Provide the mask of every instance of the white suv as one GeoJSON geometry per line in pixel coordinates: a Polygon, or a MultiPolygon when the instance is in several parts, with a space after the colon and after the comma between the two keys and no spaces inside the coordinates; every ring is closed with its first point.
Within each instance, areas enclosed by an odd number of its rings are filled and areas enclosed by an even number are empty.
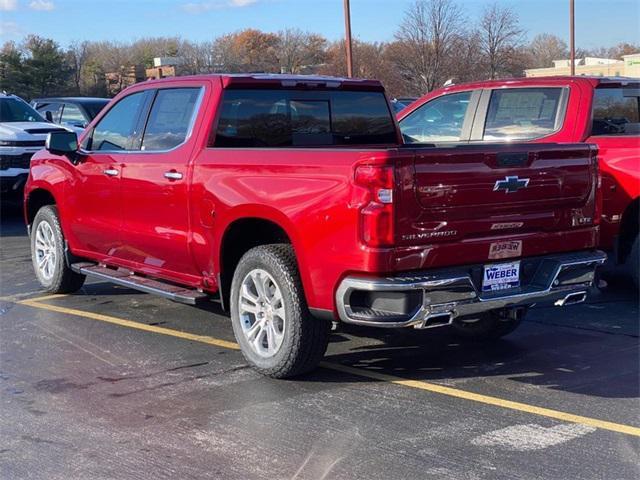
{"type": "Polygon", "coordinates": [[[28,104],[17,96],[0,93],[0,193],[3,197],[11,195],[21,196],[23,187],[28,175],[30,160],[34,153],[44,147],[47,134],[54,131],[66,130],[48,122],[28,104]]]}

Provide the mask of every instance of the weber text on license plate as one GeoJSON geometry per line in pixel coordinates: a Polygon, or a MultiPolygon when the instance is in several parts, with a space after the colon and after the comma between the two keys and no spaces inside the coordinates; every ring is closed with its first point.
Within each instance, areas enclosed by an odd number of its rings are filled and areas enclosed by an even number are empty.
{"type": "Polygon", "coordinates": [[[507,289],[517,287],[520,285],[519,271],[520,269],[520,261],[489,265],[485,265],[483,273],[482,291],[494,291],[507,289]]]}

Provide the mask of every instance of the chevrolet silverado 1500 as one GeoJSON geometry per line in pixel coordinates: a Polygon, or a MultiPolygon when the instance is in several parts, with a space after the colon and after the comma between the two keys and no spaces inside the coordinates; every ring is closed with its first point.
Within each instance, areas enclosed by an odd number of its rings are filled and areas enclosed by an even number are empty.
{"type": "Polygon", "coordinates": [[[606,258],[598,249],[598,174],[595,147],[584,144],[542,144],[480,145],[445,147],[404,145],[387,97],[380,82],[326,77],[255,75],[209,75],[144,82],[124,90],[97,117],[78,140],[73,132],[51,133],[45,149],[34,156],[25,193],[25,215],[30,231],[33,264],[39,281],[50,292],[76,292],[89,275],[189,304],[213,298],[230,310],[234,333],[245,357],[260,372],[275,377],[288,377],[313,369],[325,353],[332,320],[370,326],[427,328],[449,325],[463,335],[485,338],[503,336],[515,328],[531,303],[566,305],[583,301],[593,281],[595,268],[606,258]]]}
{"type": "Polygon", "coordinates": [[[568,77],[564,76],[499,80],[454,85],[430,92],[399,114],[401,129],[410,143],[421,142],[454,144],[516,142],[546,143],[551,142],[586,142],[597,146],[602,179],[603,201],[600,248],[613,252],[610,259],[619,272],[628,274],[640,288],[640,80],[631,78],[607,77],[568,77]]]}

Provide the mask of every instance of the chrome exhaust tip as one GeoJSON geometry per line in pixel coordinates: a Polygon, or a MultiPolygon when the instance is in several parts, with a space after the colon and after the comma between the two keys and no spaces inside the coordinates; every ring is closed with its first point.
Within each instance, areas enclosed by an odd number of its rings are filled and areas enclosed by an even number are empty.
{"type": "Polygon", "coordinates": [[[556,301],[554,305],[557,306],[566,306],[578,304],[583,303],[587,298],[587,291],[582,291],[580,292],[576,292],[569,294],[562,299],[556,301]]]}
{"type": "Polygon", "coordinates": [[[424,329],[437,327],[442,326],[450,325],[453,321],[456,316],[454,312],[449,311],[449,312],[434,313],[426,316],[424,320],[414,326],[415,329],[424,329]]]}

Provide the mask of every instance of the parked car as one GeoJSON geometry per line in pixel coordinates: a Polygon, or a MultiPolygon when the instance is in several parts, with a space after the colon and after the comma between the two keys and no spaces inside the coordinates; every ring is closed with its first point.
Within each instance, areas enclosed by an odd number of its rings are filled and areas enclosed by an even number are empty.
{"type": "Polygon", "coordinates": [[[75,133],[51,133],[46,149],[35,155],[25,193],[25,215],[30,233],[33,264],[37,278],[48,292],[73,292],[80,288],[88,275],[186,303],[217,299],[230,311],[234,334],[247,361],[264,374],[282,379],[314,369],[326,350],[332,320],[368,326],[429,328],[451,325],[459,334],[478,338],[497,337],[515,330],[530,304],[567,305],[584,301],[604,254],[598,250],[598,177],[595,147],[586,144],[482,145],[443,148],[404,145],[382,85],[376,81],[320,77],[269,75],[207,75],[143,82],[121,92],[76,140],[75,133]]]}
{"type": "Polygon", "coordinates": [[[399,114],[398,118],[405,141],[412,144],[424,143],[456,145],[504,142],[587,142],[598,146],[604,198],[602,215],[600,248],[612,252],[610,258],[622,272],[628,273],[639,287],[640,246],[639,239],[640,207],[640,79],[589,77],[549,77],[489,81],[456,85],[433,91],[399,114]]]}
{"type": "Polygon", "coordinates": [[[109,102],[108,98],[84,97],[52,97],[50,98],[36,98],[31,101],[31,105],[49,121],[73,128],[79,133],[86,127],[109,102]]]}
{"type": "Polygon", "coordinates": [[[28,175],[30,161],[33,154],[45,146],[45,140],[48,133],[63,129],[53,126],[43,118],[28,104],[18,96],[0,93],[0,194],[4,198],[11,196],[22,199],[22,191],[28,175]]]}
{"type": "Polygon", "coordinates": [[[391,99],[391,104],[395,114],[397,115],[400,112],[414,101],[418,99],[416,98],[404,97],[400,98],[395,98],[391,99]]]}

